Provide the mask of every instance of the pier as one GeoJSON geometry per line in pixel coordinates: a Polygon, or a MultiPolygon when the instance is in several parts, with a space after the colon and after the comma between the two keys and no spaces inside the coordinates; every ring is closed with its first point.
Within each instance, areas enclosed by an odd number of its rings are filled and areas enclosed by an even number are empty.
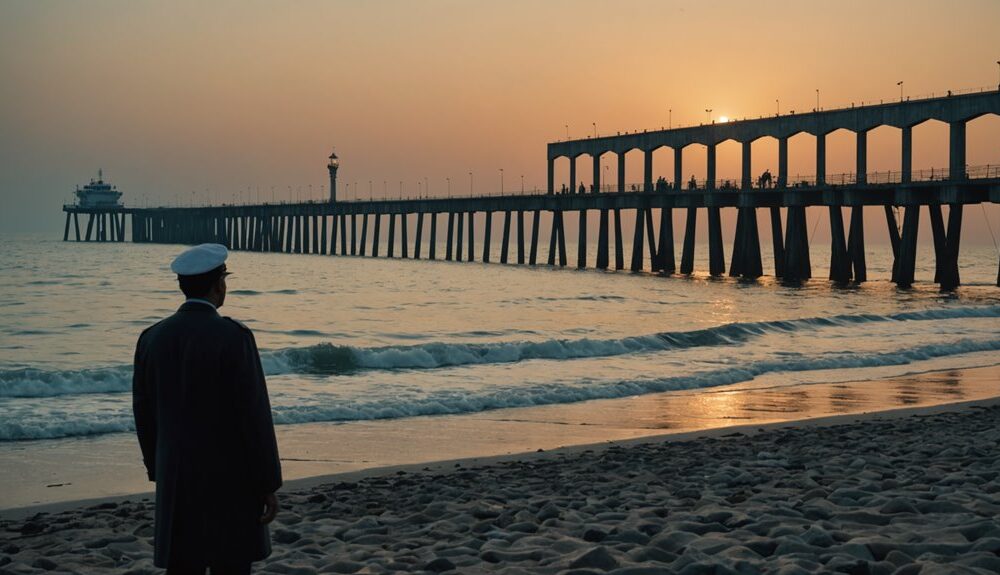
{"type": "Polygon", "coordinates": [[[595,268],[689,274],[694,272],[698,209],[708,212],[709,273],[752,279],[763,276],[758,209],[766,210],[770,225],[762,232],[774,253],[773,275],[791,283],[813,278],[806,208],[825,207],[832,238],[828,278],[839,283],[867,281],[863,206],[882,206],[894,259],[892,281],[903,287],[914,284],[920,212],[929,210],[936,266],[933,280],[946,290],[960,286],[959,254],[964,206],[987,202],[1000,203],[1000,166],[968,166],[966,159],[966,123],[986,114],[1000,114],[1000,91],[982,92],[694,126],[549,143],[547,149],[548,181],[543,193],[456,198],[430,198],[344,202],[336,199],[337,158],[330,158],[331,197],[328,202],[197,207],[85,208],[67,205],[63,240],[180,243],[220,242],[235,250],[490,262],[497,233],[500,243],[499,263],[571,265],[566,246],[565,218],[578,218],[577,252],[571,264],[588,268],[588,212],[598,214],[595,268]],[[949,167],[930,171],[912,169],[912,128],[930,119],[949,124],[949,167]],[[617,184],[594,186],[584,193],[555,190],[555,161],[570,158],[569,182],[576,182],[576,158],[591,157],[595,182],[601,182],[601,156],[610,153],[618,156],[617,184]],[[873,129],[886,125],[901,129],[902,163],[899,172],[869,174],[866,136],[873,129]],[[826,136],[842,128],[856,136],[856,169],[850,174],[826,174],[826,136]],[[803,131],[816,137],[815,175],[788,180],[788,140],[803,131]],[[751,144],[764,136],[778,141],[778,167],[774,181],[751,177],[751,144]],[[740,181],[716,180],[716,146],[731,140],[743,147],[740,181]],[[684,149],[696,143],[707,148],[707,179],[684,182],[684,149]],[[653,152],[667,146],[674,154],[674,180],[653,182],[653,152]],[[642,184],[628,186],[624,155],[636,149],[644,155],[642,184]],[[737,223],[727,270],[721,222],[722,209],[735,210],[737,223]],[[672,210],[684,210],[685,220],[678,263],[672,210]],[[632,218],[635,223],[627,267],[622,218],[632,218]],[[548,242],[546,262],[539,261],[539,242],[548,242]],[[476,224],[483,225],[482,245],[477,247],[476,224]],[[385,253],[380,253],[383,232],[388,242],[385,253]],[[436,253],[441,234],[445,253],[436,253]],[[87,220],[82,233],[80,215],[87,220]]]}

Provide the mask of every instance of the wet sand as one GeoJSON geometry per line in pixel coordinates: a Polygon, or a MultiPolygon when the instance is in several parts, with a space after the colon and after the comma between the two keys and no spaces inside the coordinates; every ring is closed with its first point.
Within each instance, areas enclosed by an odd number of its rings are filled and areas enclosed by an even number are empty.
{"type": "MultiPolygon", "coordinates": [[[[495,458],[319,478],[283,489],[284,507],[273,528],[274,555],[257,567],[260,573],[390,573],[394,572],[517,573],[799,573],[997,573],[1000,569],[1000,463],[996,450],[1000,437],[1000,400],[983,401],[714,430],[495,458]]],[[[44,571],[151,573],[151,502],[135,498],[54,513],[2,514],[0,521],[0,571],[33,574],[44,571]]]]}
{"type": "MultiPolygon", "coordinates": [[[[824,417],[975,400],[1000,396],[1000,366],[942,371],[864,381],[787,386],[787,376],[763,378],[737,386],[636,396],[629,398],[495,411],[450,417],[419,417],[396,420],[278,426],[277,431],[286,481],[347,472],[449,460],[498,456],[667,434],[824,417]]],[[[148,493],[152,487],[145,476],[136,442],[131,433],[91,438],[0,444],[0,510],[64,502],[148,493]]]]}

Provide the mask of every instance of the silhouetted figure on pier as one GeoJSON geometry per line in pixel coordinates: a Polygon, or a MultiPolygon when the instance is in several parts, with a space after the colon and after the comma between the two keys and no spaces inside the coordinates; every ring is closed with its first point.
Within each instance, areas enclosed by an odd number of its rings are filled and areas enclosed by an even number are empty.
{"type": "Polygon", "coordinates": [[[772,175],[769,170],[765,170],[762,174],[758,179],[758,188],[764,189],[772,187],[772,175]]]}
{"type": "Polygon", "coordinates": [[[688,182],[688,189],[691,190],[697,189],[697,181],[694,175],[693,174],[688,182]]]}
{"type": "Polygon", "coordinates": [[[586,189],[582,181],[581,180],[578,190],[578,194],[583,195],[586,193],[586,189]]]}
{"type": "Polygon", "coordinates": [[[658,192],[664,192],[668,190],[668,182],[664,177],[660,176],[657,180],[655,186],[655,190],[658,192]]]}
{"type": "Polygon", "coordinates": [[[249,573],[252,562],[267,558],[271,550],[267,524],[274,520],[278,507],[275,491],[283,484],[267,389],[254,336],[245,325],[217,313],[226,297],[226,248],[218,244],[202,244],[180,254],[171,266],[187,299],[175,313],[142,332],[136,347],[133,380],[133,406],[136,430],[149,479],[157,483],[154,541],[154,565],[167,568],[168,574],[205,573],[207,568],[214,574],[249,573]]]}

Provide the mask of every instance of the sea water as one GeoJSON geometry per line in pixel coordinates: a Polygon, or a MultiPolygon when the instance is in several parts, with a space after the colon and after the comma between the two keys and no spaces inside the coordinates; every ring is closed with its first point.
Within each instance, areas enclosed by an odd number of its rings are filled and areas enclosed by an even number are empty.
{"type": "MultiPolygon", "coordinates": [[[[961,246],[962,288],[942,294],[933,283],[933,253],[922,244],[914,289],[900,290],[888,281],[892,250],[873,244],[866,253],[872,282],[843,288],[819,278],[791,288],[767,278],[752,282],[698,275],[688,277],[460,262],[232,252],[229,259],[228,297],[221,311],[254,330],[267,376],[275,422],[279,426],[434,416],[443,417],[515,407],[564,404],[682,390],[707,392],[764,378],[783,386],[803,386],[961,367],[1000,365],[1000,288],[995,287],[998,257],[994,246],[961,246]]],[[[131,360],[140,331],[172,313],[184,301],[168,263],[184,246],[64,243],[47,237],[3,237],[0,269],[0,443],[131,433],[131,360]]],[[[830,251],[813,245],[814,275],[825,276],[830,251]]],[[[699,246],[699,266],[704,263],[705,246],[699,246]]]]}

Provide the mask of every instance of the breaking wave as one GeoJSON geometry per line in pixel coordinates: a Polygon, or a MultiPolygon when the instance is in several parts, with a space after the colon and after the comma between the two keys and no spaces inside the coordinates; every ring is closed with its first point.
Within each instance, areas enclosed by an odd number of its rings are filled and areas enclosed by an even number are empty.
{"type": "MultiPolygon", "coordinates": [[[[275,405],[273,409],[275,424],[291,424],[388,419],[417,416],[461,414],[508,408],[570,403],[598,399],[611,399],[659,392],[706,388],[745,382],[768,373],[797,372],[828,369],[873,367],[899,365],[959,354],[1000,350],[1000,339],[987,340],[963,340],[942,344],[933,344],[881,353],[827,353],[812,357],[804,356],[791,359],[767,359],[740,366],[662,378],[605,382],[582,381],[569,385],[554,384],[470,390],[459,389],[435,391],[422,395],[376,399],[356,399],[330,398],[329,403],[315,403],[300,405],[275,405]]],[[[29,413],[26,417],[8,417],[0,422],[0,441],[58,438],[129,431],[133,429],[131,414],[127,409],[111,413],[105,412],[44,418],[29,413]]]]}
{"type": "MultiPolygon", "coordinates": [[[[671,332],[612,339],[560,339],[482,343],[453,343],[435,342],[405,346],[359,347],[333,345],[328,343],[262,352],[262,362],[266,375],[299,374],[324,375],[347,374],[361,370],[430,369],[467,365],[509,363],[531,360],[565,360],[715,346],[737,345],[768,333],[790,333],[881,322],[929,321],[969,318],[1000,318],[1000,305],[947,308],[882,315],[860,314],[773,321],[734,323],[698,330],[671,332]]],[[[131,365],[79,370],[45,370],[29,368],[0,371],[0,397],[47,397],[67,395],[127,392],[131,387],[131,365]]]]}

